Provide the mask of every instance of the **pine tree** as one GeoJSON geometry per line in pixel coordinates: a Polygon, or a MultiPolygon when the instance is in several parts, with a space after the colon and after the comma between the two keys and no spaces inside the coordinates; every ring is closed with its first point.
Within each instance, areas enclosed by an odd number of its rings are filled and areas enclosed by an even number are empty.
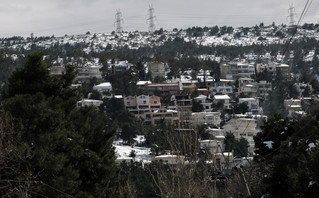
{"type": "Polygon", "coordinates": [[[10,186],[14,188],[21,183],[9,181],[29,181],[29,192],[32,196],[59,197],[73,196],[78,197],[105,197],[112,196],[116,193],[117,183],[117,169],[114,162],[114,152],[112,146],[112,139],[114,132],[105,130],[106,116],[93,107],[88,107],[76,109],[76,102],[79,98],[78,92],[70,87],[77,73],[74,66],[68,65],[64,74],[60,77],[54,77],[50,75],[48,67],[43,63],[41,54],[34,54],[29,56],[24,66],[16,70],[9,79],[8,89],[4,95],[3,110],[12,115],[15,137],[14,141],[16,146],[14,153],[6,162],[9,169],[1,170],[2,179],[7,181],[11,184],[0,189],[0,194],[4,196],[10,186]]]}

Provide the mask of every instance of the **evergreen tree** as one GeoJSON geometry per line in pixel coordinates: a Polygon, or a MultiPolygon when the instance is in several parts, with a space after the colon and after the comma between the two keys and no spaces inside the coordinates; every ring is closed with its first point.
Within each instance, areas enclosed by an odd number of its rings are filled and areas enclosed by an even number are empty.
{"type": "Polygon", "coordinates": [[[70,65],[66,66],[66,73],[59,77],[54,77],[49,74],[48,67],[43,63],[41,54],[34,54],[29,56],[24,66],[16,70],[9,79],[8,89],[4,95],[3,106],[4,111],[11,114],[14,125],[15,141],[16,148],[13,155],[6,159],[6,165],[9,169],[1,170],[1,180],[7,180],[10,185],[0,187],[0,194],[5,195],[9,190],[18,186],[19,182],[10,182],[14,181],[29,182],[28,191],[34,197],[65,197],[69,196],[80,197],[106,197],[115,195],[117,187],[117,169],[114,162],[114,152],[112,146],[112,139],[114,132],[105,129],[106,116],[99,112],[93,107],[88,107],[76,109],[76,101],[80,98],[76,89],[69,88],[76,74],[75,67],[70,65]]]}
{"type": "Polygon", "coordinates": [[[199,102],[198,102],[195,100],[193,100],[192,103],[192,112],[202,112],[204,109],[203,105],[199,102]]]}
{"type": "Polygon", "coordinates": [[[265,162],[264,166],[269,168],[268,174],[263,181],[267,188],[266,192],[272,197],[315,197],[318,193],[318,182],[319,177],[317,165],[318,161],[319,151],[317,147],[318,133],[319,126],[317,117],[312,115],[305,117],[290,119],[292,118],[283,118],[278,115],[275,116],[267,121],[263,127],[263,131],[254,138],[256,147],[257,161],[265,162]]]}

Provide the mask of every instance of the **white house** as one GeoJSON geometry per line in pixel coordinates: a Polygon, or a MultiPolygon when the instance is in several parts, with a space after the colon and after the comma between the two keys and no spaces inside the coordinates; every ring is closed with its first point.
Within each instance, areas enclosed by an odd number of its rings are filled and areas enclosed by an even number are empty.
{"type": "Polygon", "coordinates": [[[78,68],[78,74],[75,80],[76,82],[80,81],[81,82],[88,82],[90,79],[95,78],[98,80],[102,80],[102,72],[100,71],[101,67],[102,66],[83,66],[78,68]]]}
{"type": "Polygon", "coordinates": [[[260,110],[259,103],[259,99],[257,98],[239,98],[239,100],[238,104],[245,103],[246,103],[249,108],[249,111],[255,112],[259,112],[260,110]]]}
{"type": "Polygon", "coordinates": [[[93,106],[98,107],[104,102],[101,100],[85,99],[83,99],[77,102],[77,106],[78,108],[86,106],[93,106]]]}
{"type": "Polygon", "coordinates": [[[110,82],[104,82],[102,83],[101,83],[97,85],[93,86],[93,89],[101,93],[101,94],[108,93],[112,91],[112,86],[110,82]]]}
{"type": "Polygon", "coordinates": [[[224,150],[224,145],[223,141],[215,140],[201,140],[199,141],[200,145],[200,148],[203,149],[207,149],[211,154],[223,152],[224,150]]]}
{"type": "Polygon", "coordinates": [[[225,95],[229,95],[233,94],[233,90],[232,87],[233,80],[222,79],[221,78],[219,82],[214,82],[213,81],[212,86],[209,87],[209,91],[210,90],[212,94],[217,94],[217,93],[225,95]]]}
{"type": "Polygon", "coordinates": [[[197,125],[213,125],[218,127],[220,126],[221,118],[220,119],[221,113],[219,112],[195,112],[197,113],[192,113],[192,123],[194,126],[197,125]]]}
{"type": "Polygon", "coordinates": [[[213,103],[216,104],[219,102],[223,102],[224,106],[224,109],[229,109],[231,108],[230,101],[230,97],[227,95],[214,95],[214,99],[213,103]]]}
{"type": "Polygon", "coordinates": [[[232,118],[227,124],[223,126],[224,133],[229,132],[233,134],[238,141],[241,137],[242,137],[246,139],[248,141],[249,145],[249,149],[248,149],[250,153],[254,151],[254,143],[253,136],[255,136],[259,131],[259,129],[257,127],[257,121],[256,119],[248,118],[232,118]]]}
{"type": "Polygon", "coordinates": [[[185,162],[185,156],[181,155],[158,155],[160,156],[156,156],[151,159],[153,161],[151,162],[156,161],[163,161],[163,163],[173,165],[180,164],[184,164],[185,162]]]}
{"type": "Polygon", "coordinates": [[[204,110],[204,111],[208,112],[212,111],[212,101],[209,96],[202,95],[198,95],[200,96],[194,98],[195,101],[200,103],[203,106],[204,110]]]}

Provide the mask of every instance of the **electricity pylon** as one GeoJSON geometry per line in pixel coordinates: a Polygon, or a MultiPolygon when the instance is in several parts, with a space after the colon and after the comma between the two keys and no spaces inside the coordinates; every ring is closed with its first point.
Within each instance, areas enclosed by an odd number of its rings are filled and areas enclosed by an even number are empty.
{"type": "Polygon", "coordinates": [[[295,13],[295,9],[291,4],[290,7],[288,10],[289,15],[287,16],[287,20],[289,17],[289,22],[290,26],[294,26],[295,24],[294,16],[295,17],[298,15],[295,13]]]}
{"type": "Polygon", "coordinates": [[[122,27],[122,23],[124,23],[124,21],[122,17],[122,13],[119,11],[121,10],[117,10],[115,17],[114,27],[115,25],[116,27],[116,33],[119,33],[123,31],[122,27]]]}
{"type": "Polygon", "coordinates": [[[149,24],[149,28],[148,29],[149,33],[153,33],[155,30],[154,18],[155,20],[156,18],[157,17],[153,15],[154,11],[154,7],[153,9],[152,5],[150,5],[149,8],[148,12],[149,16],[148,20],[147,18],[147,23],[149,24]]]}

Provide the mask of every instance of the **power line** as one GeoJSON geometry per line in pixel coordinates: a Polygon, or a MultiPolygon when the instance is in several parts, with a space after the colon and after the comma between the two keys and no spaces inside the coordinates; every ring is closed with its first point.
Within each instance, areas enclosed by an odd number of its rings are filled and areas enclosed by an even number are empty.
{"type": "Polygon", "coordinates": [[[285,55],[292,40],[296,33],[297,33],[298,27],[308,11],[311,4],[312,4],[312,0],[307,0],[307,1],[300,16],[296,26],[295,27],[291,36],[286,45],[282,55],[285,55]]]}

